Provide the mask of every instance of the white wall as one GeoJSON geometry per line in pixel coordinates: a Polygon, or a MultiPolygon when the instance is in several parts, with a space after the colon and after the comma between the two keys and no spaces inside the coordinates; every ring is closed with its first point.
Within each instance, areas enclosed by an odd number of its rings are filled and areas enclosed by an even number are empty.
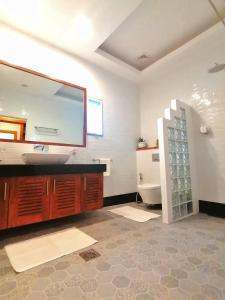
{"type": "MultiPolygon", "coordinates": [[[[152,161],[152,154],[156,154],[159,153],[159,149],[150,149],[148,150],[141,150],[137,151],[136,155],[137,163],[137,174],[141,173],[143,177],[143,183],[151,183],[160,184],[160,171],[159,162],[157,161],[152,161]]],[[[139,181],[139,175],[138,177],[138,183],[139,181]]]]}
{"type": "MultiPolygon", "coordinates": [[[[92,163],[93,158],[113,158],[112,173],[110,177],[105,177],[104,188],[104,195],[109,196],[134,192],[136,191],[136,139],[139,135],[139,117],[138,88],[132,83],[116,76],[84,61],[68,55],[59,52],[38,42],[10,30],[4,26],[0,26],[0,40],[4,40],[0,48],[0,59],[67,81],[87,88],[87,93],[89,97],[95,98],[103,100],[104,117],[104,137],[97,138],[90,136],[87,137],[87,148],[77,148],[75,157],[71,158],[70,163],[92,163]]],[[[19,145],[11,143],[1,143],[0,159],[3,159],[3,163],[22,163],[21,157],[21,153],[32,150],[32,145],[19,145]]],[[[64,152],[72,149],[68,147],[59,147],[51,146],[50,151],[64,152]]]]}
{"type": "Polygon", "coordinates": [[[225,203],[225,157],[224,153],[225,145],[225,70],[219,73],[211,74],[207,72],[209,68],[213,66],[215,62],[220,63],[225,63],[225,32],[223,26],[219,24],[210,30],[196,38],[180,49],[157,63],[143,73],[143,82],[140,93],[141,113],[141,135],[146,139],[148,143],[152,143],[157,137],[157,118],[163,116],[164,111],[170,104],[171,99],[176,98],[189,104],[193,107],[194,121],[196,130],[194,138],[195,142],[199,184],[199,198],[203,200],[225,203]],[[207,135],[200,135],[199,130],[200,123],[204,123],[211,127],[211,133],[207,135]]]}

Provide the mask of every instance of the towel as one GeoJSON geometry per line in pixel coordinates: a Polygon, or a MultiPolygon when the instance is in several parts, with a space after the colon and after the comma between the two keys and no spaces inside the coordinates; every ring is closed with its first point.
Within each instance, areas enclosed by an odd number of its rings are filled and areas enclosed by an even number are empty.
{"type": "Polygon", "coordinates": [[[103,176],[110,176],[111,172],[111,159],[109,158],[100,158],[100,164],[106,164],[106,170],[103,174],[105,175],[103,176]]]}

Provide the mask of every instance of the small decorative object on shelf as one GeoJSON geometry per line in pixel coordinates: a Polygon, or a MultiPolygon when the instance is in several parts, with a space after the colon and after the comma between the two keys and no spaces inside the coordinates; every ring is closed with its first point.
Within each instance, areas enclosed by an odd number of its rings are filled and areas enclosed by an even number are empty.
{"type": "Polygon", "coordinates": [[[156,145],[157,149],[159,146],[159,141],[160,140],[156,139],[156,145]]]}
{"type": "Polygon", "coordinates": [[[200,133],[203,134],[208,134],[210,130],[210,128],[205,125],[201,125],[200,128],[200,133]]]}
{"type": "Polygon", "coordinates": [[[138,148],[142,148],[147,147],[147,145],[144,139],[140,137],[138,140],[138,148]]]}

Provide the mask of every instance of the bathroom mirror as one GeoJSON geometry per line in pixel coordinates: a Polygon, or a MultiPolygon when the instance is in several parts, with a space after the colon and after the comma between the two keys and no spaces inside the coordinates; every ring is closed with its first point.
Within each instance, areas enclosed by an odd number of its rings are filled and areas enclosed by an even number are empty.
{"type": "Polygon", "coordinates": [[[37,143],[57,145],[64,145],[85,147],[86,143],[86,89],[64,81],[51,78],[43,74],[17,66],[15,66],[0,60],[0,141],[27,143],[37,143]]]}

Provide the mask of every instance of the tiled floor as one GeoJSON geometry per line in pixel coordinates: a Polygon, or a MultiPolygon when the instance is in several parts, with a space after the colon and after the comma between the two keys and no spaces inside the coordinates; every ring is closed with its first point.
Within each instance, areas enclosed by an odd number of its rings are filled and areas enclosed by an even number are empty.
{"type": "Polygon", "coordinates": [[[41,300],[49,299],[56,300],[60,299],[87,300],[113,299],[124,300],[192,300],[216,300],[225,299],[225,220],[216,218],[201,214],[172,225],[165,225],[161,223],[161,219],[156,219],[143,223],[138,223],[110,213],[105,208],[98,211],[55,222],[30,226],[5,233],[1,232],[0,253],[0,299],[13,299],[18,300],[22,299],[41,300]],[[92,261],[86,262],[76,253],[64,257],[22,273],[16,274],[11,267],[3,247],[7,243],[50,232],[70,226],[76,226],[100,242],[92,247],[102,255],[92,261]]]}

